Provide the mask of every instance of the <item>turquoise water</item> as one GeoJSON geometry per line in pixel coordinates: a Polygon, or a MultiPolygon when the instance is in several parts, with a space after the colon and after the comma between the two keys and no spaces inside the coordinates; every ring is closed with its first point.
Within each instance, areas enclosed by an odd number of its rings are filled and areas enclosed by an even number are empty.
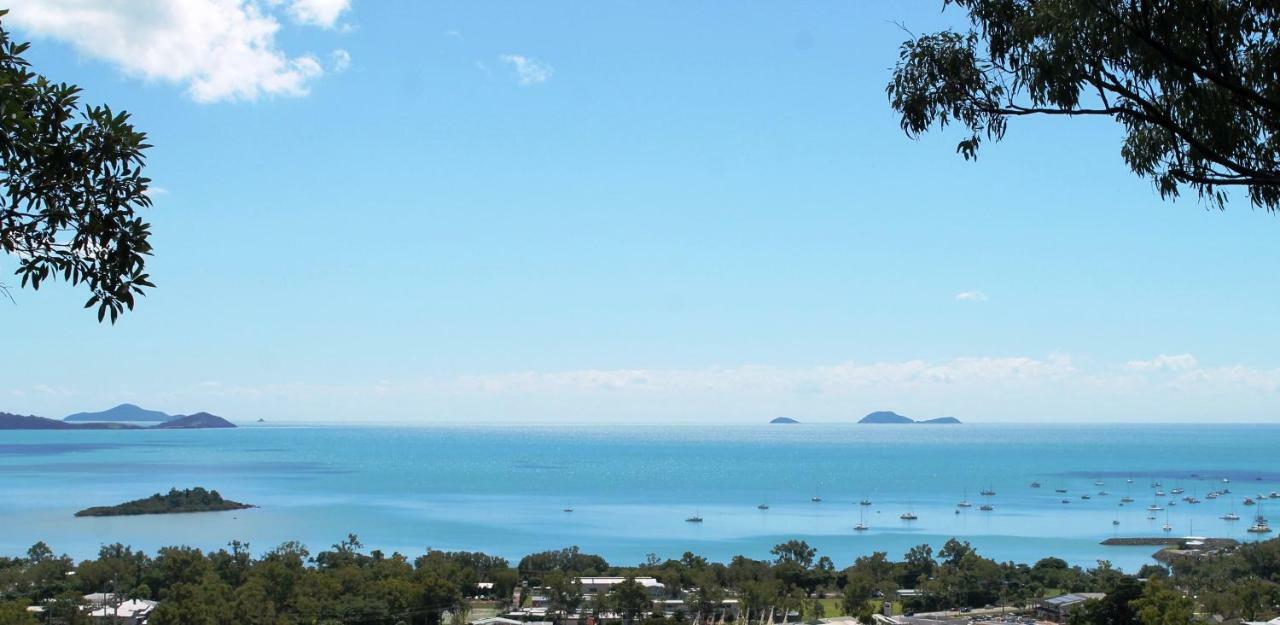
{"type": "Polygon", "coordinates": [[[427,548],[479,550],[515,559],[530,552],[575,544],[617,563],[635,564],[652,552],[663,558],[691,551],[723,561],[738,553],[763,559],[772,545],[791,538],[805,539],[843,566],[859,555],[882,549],[897,558],[912,545],[961,537],[992,558],[1030,562],[1052,554],[1087,567],[1104,558],[1130,571],[1150,561],[1151,547],[1103,547],[1098,542],[1111,536],[1158,536],[1166,514],[1147,520],[1153,480],[1197,494],[1204,503],[1169,508],[1174,533],[1254,539],[1244,531],[1258,510],[1239,505],[1243,497],[1280,489],[1280,425],[874,426],[797,426],[293,427],[249,427],[233,430],[161,431],[0,432],[0,554],[17,554],[39,539],[76,557],[91,557],[102,543],[121,542],[149,550],[176,543],[215,549],[234,539],[250,542],[256,552],[293,538],[320,549],[354,531],[370,547],[416,554],[427,548]],[[74,518],[73,511],[92,505],[112,504],[169,489],[199,485],[217,489],[227,497],[262,507],[239,512],[142,517],[74,518]],[[1204,494],[1225,485],[1234,493],[1211,501],[1204,494]],[[975,506],[957,515],[955,505],[966,494],[975,506]],[[1233,501],[1242,521],[1221,521],[1233,501]],[[870,531],[854,533],[861,510],[870,531]],[[913,523],[897,518],[909,508],[920,518],[913,523]],[[706,520],[699,525],[683,521],[696,512],[706,520]],[[1054,488],[1069,488],[1067,505],[1054,488]],[[993,498],[978,495],[984,487],[997,491],[993,498]],[[983,502],[996,506],[992,513],[977,510],[983,502]],[[1118,506],[1127,491],[1137,501],[1118,506]]]}

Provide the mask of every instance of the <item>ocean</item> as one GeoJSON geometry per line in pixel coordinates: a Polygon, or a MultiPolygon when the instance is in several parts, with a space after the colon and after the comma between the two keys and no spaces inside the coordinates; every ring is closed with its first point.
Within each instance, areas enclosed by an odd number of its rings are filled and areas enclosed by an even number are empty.
{"type": "Polygon", "coordinates": [[[1161,536],[1167,518],[1175,534],[1257,540],[1245,530],[1271,503],[1280,515],[1280,498],[1245,508],[1241,500],[1280,489],[1280,425],[816,425],[742,426],[243,427],[235,430],[153,431],[0,431],[0,555],[18,555],[38,540],[76,558],[92,557],[102,544],[120,542],[151,551],[170,544],[217,549],[234,540],[248,542],[256,554],[293,539],[318,552],[355,532],[367,548],[416,555],[428,548],[481,551],[515,560],[530,552],[576,545],[618,564],[638,564],[649,554],[677,558],[687,550],[723,562],[737,554],[766,559],[771,546],[793,538],[805,540],[843,567],[876,550],[898,558],[914,544],[939,545],[953,537],[968,541],[987,557],[1030,563],[1052,555],[1086,567],[1105,559],[1130,572],[1150,561],[1155,548],[1102,546],[1109,536],[1161,536]],[[77,519],[73,512],[194,485],[217,489],[226,497],[261,507],[241,512],[77,519]],[[1197,496],[1203,503],[1166,505],[1177,496],[1154,497],[1153,481],[1197,496]],[[1206,494],[1224,487],[1233,493],[1209,500],[1206,494]],[[1147,519],[1152,502],[1168,509],[1147,519]],[[1219,519],[1234,508],[1241,521],[1219,519]],[[918,515],[914,522],[898,518],[906,510],[918,515]],[[863,533],[852,529],[861,520],[871,527],[863,533]],[[955,507],[965,497],[974,507],[955,507]]]}

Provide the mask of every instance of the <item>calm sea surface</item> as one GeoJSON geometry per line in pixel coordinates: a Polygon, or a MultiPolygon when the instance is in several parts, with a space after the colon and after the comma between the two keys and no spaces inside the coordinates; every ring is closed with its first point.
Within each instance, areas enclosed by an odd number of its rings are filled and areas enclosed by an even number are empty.
{"type": "MultiPolygon", "coordinates": [[[[675,558],[686,550],[724,561],[737,553],[763,559],[772,545],[791,538],[805,539],[842,565],[878,549],[899,557],[912,545],[961,537],[992,558],[1030,562],[1051,554],[1088,567],[1103,558],[1131,571],[1149,560],[1153,547],[1103,547],[1098,542],[1112,536],[1157,536],[1167,517],[1175,533],[1254,539],[1245,531],[1258,508],[1241,506],[1243,497],[1280,489],[1280,425],[872,426],[804,424],[795,426],[381,427],[247,427],[234,430],[162,431],[0,432],[0,554],[18,554],[40,539],[75,557],[91,557],[102,543],[121,542],[149,550],[176,543],[216,549],[234,538],[251,543],[255,553],[295,538],[318,550],[354,531],[368,547],[417,554],[426,548],[479,550],[516,559],[527,553],[575,544],[622,564],[637,564],[649,553],[675,558]],[[117,503],[174,487],[215,487],[225,496],[262,507],[239,512],[139,517],[74,518],[78,508],[117,503]],[[1197,494],[1203,504],[1180,503],[1147,519],[1155,481],[1197,494]],[[1243,520],[1231,522],[1218,518],[1233,507],[1243,520]],[[1205,493],[1225,487],[1233,493],[1209,500],[1205,493]],[[966,496],[975,506],[956,514],[956,504],[966,496]],[[920,519],[909,523],[897,517],[909,509],[920,519]],[[854,533],[861,514],[871,530],[854,533]],[[695,513],[706,519],[701,525],[684,521],[695,513]],[[1127,492],[1135,502],[1118,505],[1127,492]]],[[[1280,498],[1268,502],[1280,518],[1280,498]]]]}

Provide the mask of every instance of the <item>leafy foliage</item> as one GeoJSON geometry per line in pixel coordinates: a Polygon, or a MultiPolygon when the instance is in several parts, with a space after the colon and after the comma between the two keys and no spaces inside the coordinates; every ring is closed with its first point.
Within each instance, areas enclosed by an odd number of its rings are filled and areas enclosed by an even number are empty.
{"type": "Polygon", "coordinates": [[[552,561],[556,567],[518,571],[501,558],[473,552],[430,551],[412,560],[398,553],[367,552],[357,536],[351,535],[314,556],[298,542],[285,543],[254,559],[247,544],[236,542],[209,554],[191,547],[167,547],[152,557],[119,544],[103,546],[96,559],[76,564],[39,542],[21,558],[0,557],[0,624],[27,623],[25,605],[42,605],[61,623],[83,622],[81,595],[108,590],[133,598],[159,600],[149,622],[159,625],[285,625],[350,623],[422,625],[463,624],[478,582],[501,583],[500,601],[519,585],[547,596],[550,617],[615,614],[627,623],[642,625],[682,625],[716,621],[722,599],[737,597],[741,611],[737,622],[764,623],[795,611],[807,622],[839,609],[868,623],[882,600],[891,599],[899,581],[918,591],[903,609],[923,611],[992,604],[1019,606],[1059,592],[1101,592],[1107,595],[1071,612],[1069,625],[1188,625],[1194,613],[1228,615],[1221,610],[1251,610],[1249,618],[1269,618],[1277,612],[1276,571],[1280,563],[1280,539],[1242,546],[1233,552],[1210,558],[1179,560],[1171,574],[1141,581],[1104,563],[1087,570],[1050,557],[1030,566],[984,558],[965,542],[952,539],[936,552],[916,546],[895,563],[883,551],[859,558],[837,575],[829,560],[799,540],[781,544],[774,563],[738,556],[725,565],[688,553],[677,559],[650,558],[635,567],[607,566],[600,557],[573,548],[534,555],[533,562],[552,561]],[[654,611],[653,598],[636,577],[657,577],[685,596],[685,609],[668,618],[654,611]],[[574,566],[596,567],[585,573],[626,577],[610,592],[584,598],[574,566]]]}
{"type": "Polygon", "coordinates": [[[152,205],[147,193],[150,180],[142,175],[147,135],[134,129],[126,112],[114,112],[107,106],[82,106],[78,86],[54,82],[32,71],[22,55],[30,48],[28,43],[13,41],[7,31],[0,27],[0,251],[17,257],[21,285],[37,289],[47,280],[60,278],[75,285],[84,284],[92,294],[84,307],[96,307],[99,322],[109,316],[113,323],[124,310],[133,308],[136,296],[153,286],[145,269],[145,257],[151,254],[150,226],[136,215],[136,210],[152,205]]]}
{"type": "Polygon", "coordinates": [[[911,136],[954,123],[968,130],[956,149],[966,159],[975,159],[982,141],[1003,138],[1010,118],[1022,116],[1097,116],[1114,118],[1127,131],[1120,153],[1134,173],[1152,179],[1162,197],[1176,197],[1185,186],[1216,207],[1225,207],[1228,187],[1243,187],[1253,206],[1280,210],[1280,75],[1280,5],[1272,0],[943,0],[966,11],[973,26],[966,32],[945,31],[914,37],[903,44],[887,93],[904,131],[911,136]]]}

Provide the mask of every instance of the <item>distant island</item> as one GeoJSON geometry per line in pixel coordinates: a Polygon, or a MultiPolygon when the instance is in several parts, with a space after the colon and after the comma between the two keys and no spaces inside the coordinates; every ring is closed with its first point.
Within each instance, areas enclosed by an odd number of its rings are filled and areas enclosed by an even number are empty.
{"type": "Polygon", "coordinates": [[[68,422],[163,422],[172,420],[174,416],[160,411],[148,410],[129,403],[124,403],[109,409],[98,412],[81,412],[66,416],[62,420],[68,422]]]}
{"type": "Polygon", "coordinates": [[[773,419],[768,423],[773,424],[797,424],[801,423],[797,420],[789,417],[778,417],[773,419]]]}
{"type": "Polygon", "coordinates": [[[72,423],[36,416],[22,415],[0,412],[0,430],[129,430],[144,429],[140,426],[117,423],[72,423]]]}
{"type": "Polygon", "coordinates": [[[877,411],[868,414],[857,423],[864,424],[959,424],[962,422],[953,417],[942,417],[918,421],[891,411],[877,411]]]}
{"type": "Polygon", "coordinates": [[[225,499],[215,490],[207,490],[201,487],[181,490],[171,489],[167,495],[156,494],[144,499],[140,499],[113,506],[103,506],[87,508],[74,513],[78,517],[93,517],[164,514],[239,510],[256,507],[251,505],[225,499]]]}
{"type": "Polygon", "coordinates": [[[200,429],[233,428],[238,427],[224,418],[205,412],[200,412],[190,415],[177,417],[153,427],[153,429],[200,429]]]}
{"type": "Polygon", "coordinates": [[[70,422],[42,417],[0,412],[0,430],[131,430],[154,429],[191,429],[236,428],[234,424],[221,417],[203,412],[187,416],[177,416],[159,424],[148,426],[111,422],[70,422]]]}

